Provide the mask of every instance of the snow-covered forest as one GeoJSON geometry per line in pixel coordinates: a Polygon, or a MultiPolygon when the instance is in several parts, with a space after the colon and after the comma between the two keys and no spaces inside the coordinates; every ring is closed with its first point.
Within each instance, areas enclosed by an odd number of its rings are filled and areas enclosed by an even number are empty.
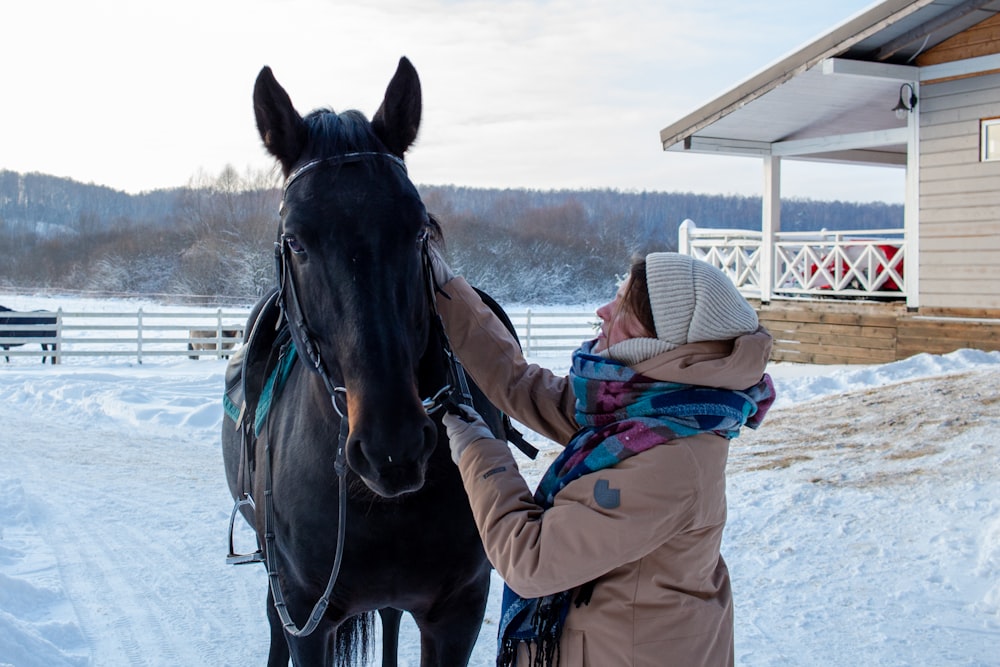
{"type": "MultiPolygon", "coordinates": [[[[0,171],[0,276],[0,286],[85,290],[110,294],[198,295],[247,303],[269,286],[273,278],[272,243],[276,229],[279,194],[275,173],[241,173],[229,167],[218,175],[198,174],[184,188],[133,195],[51,176],[0,171]]],[[[504,303],[586,303],[605,291],[615,276],[624,272],[633,254],[676,249],[678,225],[688,217],[703,226],[760,229],[760,197],[704,195],[673,192],[626,192],[610,190],[560,191],[505,190],[423,185],[419,189],[429,211],[441,221],[453,267],[504,303]]],[[[902,206],[880,203],[825,202],[793,199],[783,202],[783,227],[786,231],[891,228],[902,226],[902,206]]]]}

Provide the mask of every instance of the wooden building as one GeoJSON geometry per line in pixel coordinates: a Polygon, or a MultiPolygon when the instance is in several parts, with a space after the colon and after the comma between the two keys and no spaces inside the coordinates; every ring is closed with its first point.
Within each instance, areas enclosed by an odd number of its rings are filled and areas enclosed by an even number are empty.
{"type": "Polygon", "coordinates": [[[774,358],[829,363],[892,361],[920,352],[942,353],[965,347],[1000,351],[1000,0],[885,0],[859,12],[795,52],[770,65],[660,132],[663,150],[761,157],[763,170],[761,230],[702,229],[687,221],[681,228],[680,249],[724,268],[749,298],[759,299],[762,318],[779,340],[774,358]],[[781,163],[788,159],[905,168],[904,222],[899,230],[787,233],[781,231],[781,163]]]}

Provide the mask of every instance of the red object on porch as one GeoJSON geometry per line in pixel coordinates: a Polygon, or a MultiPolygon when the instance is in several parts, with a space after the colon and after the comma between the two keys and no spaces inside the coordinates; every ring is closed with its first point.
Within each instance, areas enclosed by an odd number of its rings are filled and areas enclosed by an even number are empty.
{"type": "MultiPolygon", "coordinates": [[[[891,262],[900,249],[896,246],[890,245],[877,245],[881,252],[885,255],[887,263],[891,262]]],[[[894,279],[888,278],[883,286],[883,290],[888,290],[901,291],[901,287],[896,283],[894,279]]],[[[896,271],[900,277],[903,277],[904,260],[899,261],[896,271]]],[[[880,275],[885,271],[884,267],[880,265],[876,271],[876,276],[880,275]]]]}

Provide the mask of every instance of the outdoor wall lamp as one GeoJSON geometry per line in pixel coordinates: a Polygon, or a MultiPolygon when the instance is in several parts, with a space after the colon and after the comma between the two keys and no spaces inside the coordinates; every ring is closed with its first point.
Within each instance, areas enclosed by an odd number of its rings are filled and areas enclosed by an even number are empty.
{"type": "Polygon", "coordinates": [[[902,119],[906,118],[908,112],[912,112],[917,104],[918,99],[915,93],[913,85],[909,83],[904,83],[900,86],[899,99],[896,105],[893,109],[897,118],[902,119]],[[908,96],[904,91],[908,91],[908,96]]]}

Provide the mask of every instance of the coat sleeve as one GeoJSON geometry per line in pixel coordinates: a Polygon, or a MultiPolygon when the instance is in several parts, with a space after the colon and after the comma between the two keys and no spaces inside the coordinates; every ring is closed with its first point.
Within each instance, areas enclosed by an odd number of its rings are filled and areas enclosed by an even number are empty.
{"type": "Polygon", "coordinates": [[[470,376],[496,406],[529,428],[560,444],[566,444],[578,428],[574,418],[575,400],[568,380],[524,359],[517,341],[462,277],[456,277],[443,287],[445,295],[437,295],[437,307],[452,348],[470,376]]]}
{"type": "Polygon", "coordinates": [[[692,524],[699,495],[697,464],[686,444],[662,445],[632,457],[611,468],[586,475],[570,483],[556,495],[554,506],[544,511],[535,502],[506,445],[498,440],[481,440],[469,447],[458,464],[481,538],[491,563],[509,586],[523,598],[539,597],[574,588],[646,555],[692,524]]]}

